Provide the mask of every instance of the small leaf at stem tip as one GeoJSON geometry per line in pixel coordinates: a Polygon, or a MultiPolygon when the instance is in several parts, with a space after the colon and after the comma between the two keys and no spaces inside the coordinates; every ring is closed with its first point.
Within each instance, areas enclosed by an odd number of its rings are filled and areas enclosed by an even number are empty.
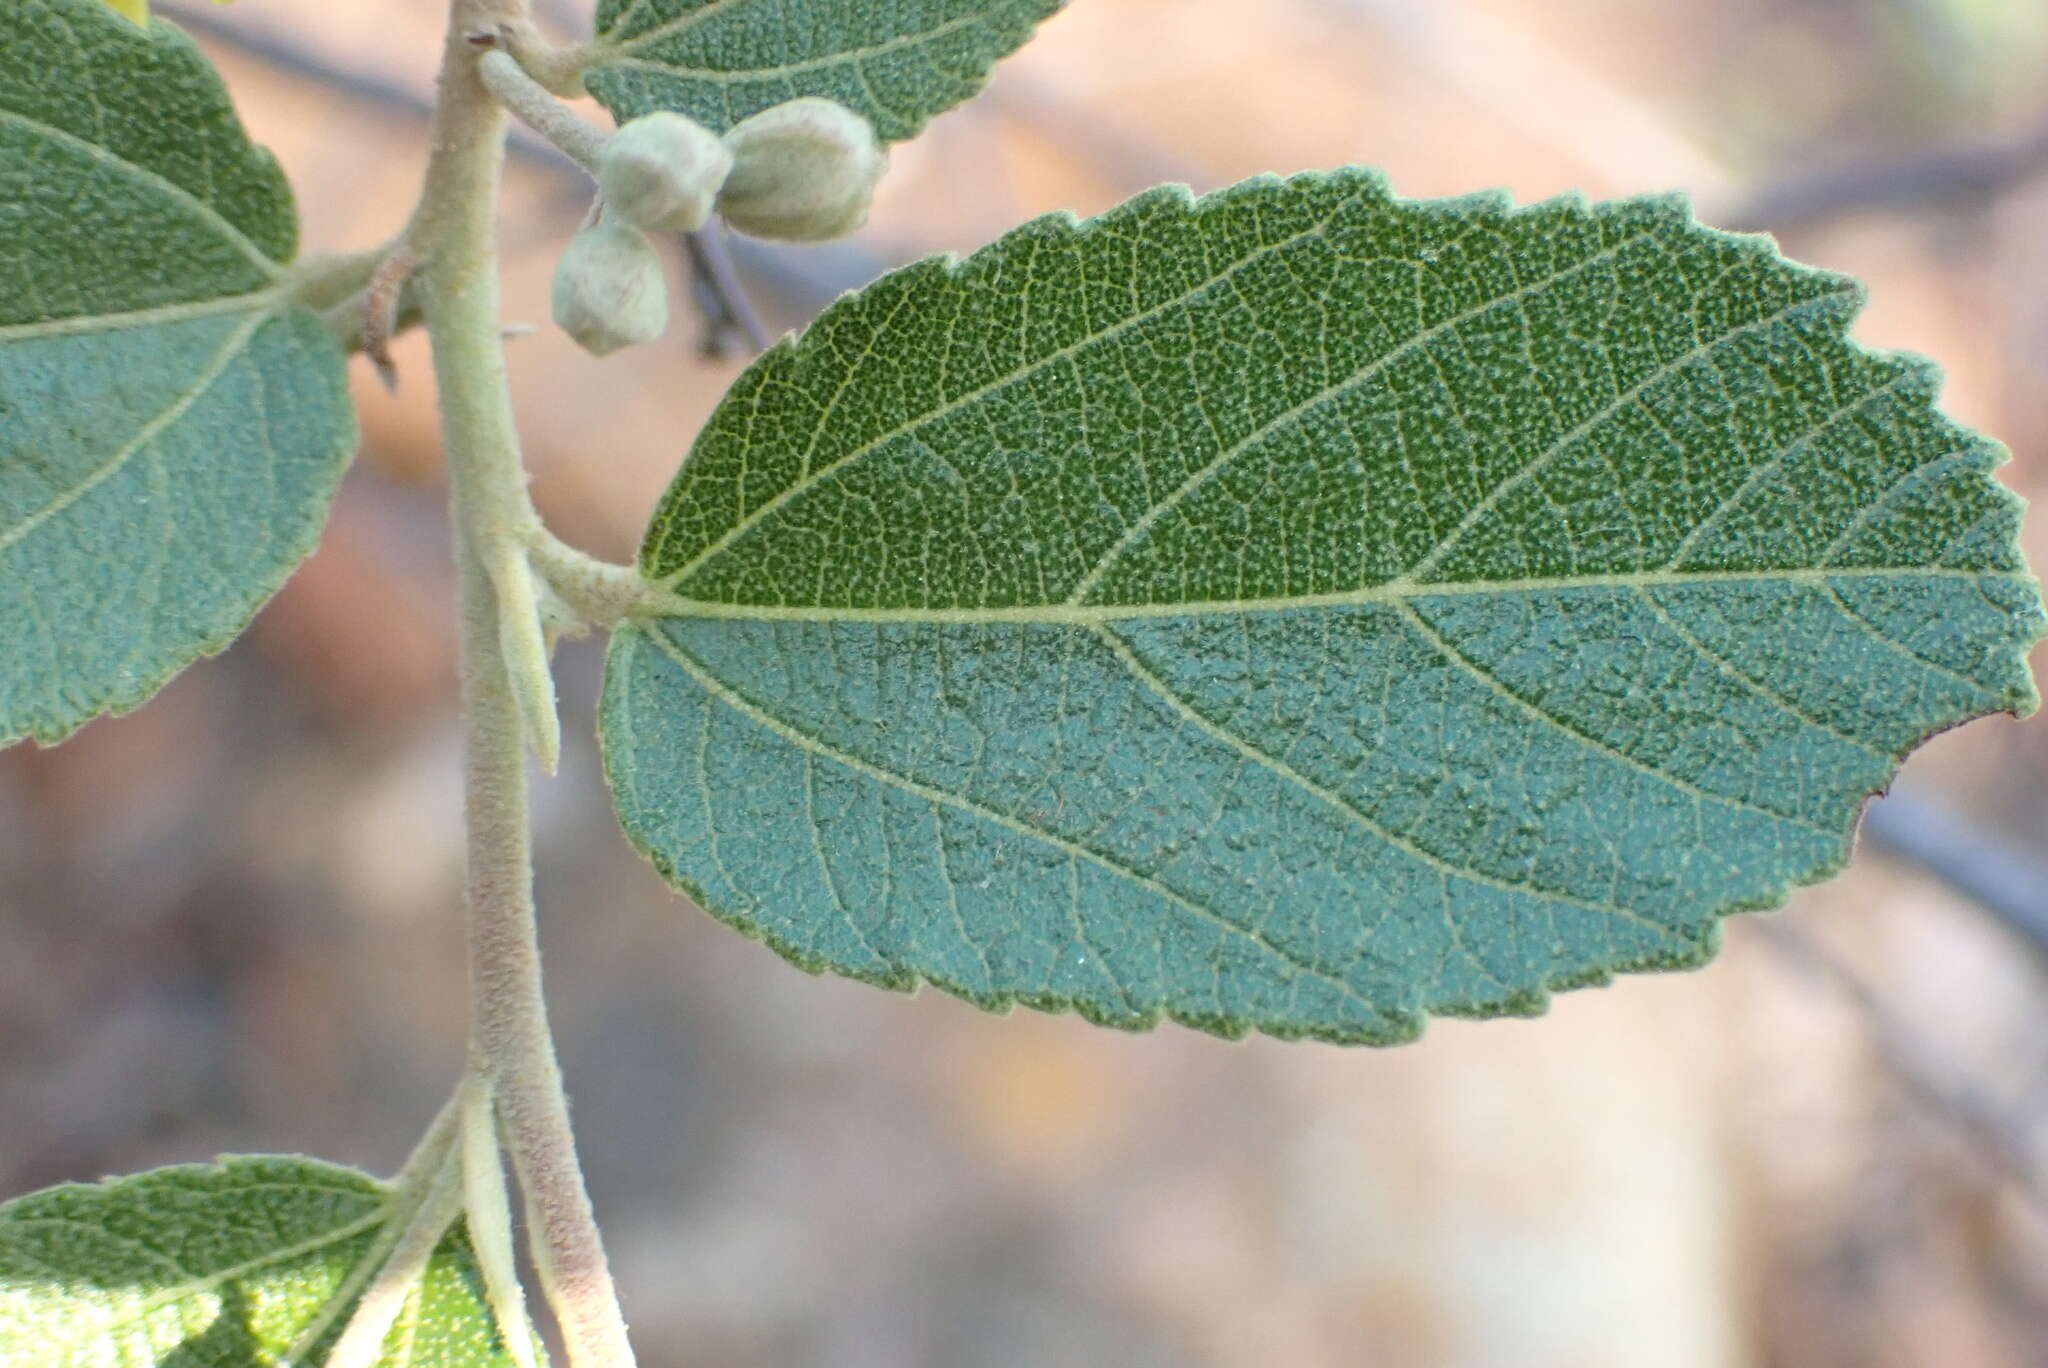
{"type": "Polygon", "coordinates": [[[966,258],[913,264],[842,300],[739,377],[703,429],[645,534],[640,569],[670,603],[614,633],[600,720],[616,809],[634,842],[703,907],[803,965],[904,989],[926,980],[991,1009],[1019,1002],[1136,1029],[1166,1017],[1212,1031],[1389,1044],[1414,1037],[1427,1014],[1532,1014],[1554,991],[1708,959],[1725,914],[1770,906],[1842,868],[1861,806],[1921,739],[1974,717],[2036,706],[2025,654],[2045,625],[2038,588],[2016,545],[2022,505],[1991,476],[2004,449],[1941,414],[1932,366],[1851,340],[1858,286],[1783,258],[1768,239],[1706,229],[1675,198],[1403,201],[1367,170],[1259,178],[1201,198],[1165,187],[1086,222],[1051,215],[966,258]]]}
{"type": "MultiPolygon", "coordinates": [[[[282,1363],[297,1345],[293,1368],[323,1364],[351,1309],[364,1258],[374,1256],[390,1218],[390,1188],[354,1170],[295,1156],[235,1156],[207,1165],[176,1166],[94,1184],[56,1187],[0,1204],[0,1368],[93,1368],[115,1362],[135,1368],[241,1368],[282,1363]]],[[[459,1227],[440,1241],[405,1305],[405,1337],[394,1335],[377,1361],[378,1368],[520,1368],[497,1332],[465,1234],[459,1227]]]]}

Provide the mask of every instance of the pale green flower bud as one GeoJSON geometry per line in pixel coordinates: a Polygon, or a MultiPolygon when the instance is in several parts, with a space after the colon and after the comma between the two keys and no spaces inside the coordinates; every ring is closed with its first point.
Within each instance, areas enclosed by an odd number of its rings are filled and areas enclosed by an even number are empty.
{"type": "Polygon", "coordinates": [[[692,231],[703,226],[734,162],[731,152],[710,130],[680,114],[663,111],[630,120],[605,143],[597,158],[597,183],[608,204],[625,221],[647,231],[692,231]]]}
{"type": "Polygon", "coordinates": [[[556,269],[552,290],[552,310],[555,322],[587,351],[600,358],[623,347],[653,340],[666,328],[668,309],[666,284],[659,258],[643,232],[609,213],[578,232],[565,249],[556,269]]]}
{"type": "Polygon", "coordinates": [[[867,120],[847,108],[821,98],[805,97],[762,111],[734,126],[723,136],[734,162],[717,205],[733,228],[758,237],[794,241],[822,241],[844,236],[864,223],[876,184],[886,164],[886,156],[867,120]]]}

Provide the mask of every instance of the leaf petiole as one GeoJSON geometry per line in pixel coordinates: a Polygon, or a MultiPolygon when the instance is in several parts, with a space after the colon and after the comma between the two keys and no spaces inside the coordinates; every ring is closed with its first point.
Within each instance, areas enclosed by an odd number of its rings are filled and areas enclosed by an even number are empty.
{"type": "Polygon", "coordinates": [[[570,112],[492,36],[478,63],[478,74],[495,99],[540,136],[594,176],[598,155],[609,136],[570,112]]]}
{"type": "Polygon", "coordinates": [[[591,628],[609,628],[630,617],[660,611],[669,604],[673,596],[647,581],[635,566],[607,562],[576,549],[537,523],[528,533],[527,556],[534,572],[576,619],[567,634],[574,635],[591,628]]]}
{"type": "MultiPolygon", "coordinates": [[[[390,1181],[382,1226],[376,1238],[315,1319],[297,1337],[281,1359],[282,1368],[313,1368],[313,1360],[308,1357],[369,1281],[391,1265],[396,1247],[430,1196],[434,1182],[450,1159],[464,1099],[473,1084],[466,1079],[437,1115],[397,1174],[390,1181]]],[[[331,1358],[325,1368],[333,1368],[342,1361],[331,1358]]]]}
{"type": "Polygon", "coordinates": [[[341,1336],[326,1359],[323,1368],[375,1368],[398,1316],[416,1292],[436,1249],[462,1211],[461,1160],[455,1145],[444,1143],[443,1151],[419,1200],[362,1297],[341,1336]]]}
{"type": "Polygon", "coordinates": [[[460,1159],[464,1208],[470,1240],[502,1341],[519,1368],[536,1368],[531,1325],[515,1262],[509,1193],[495,1117],[495,1091],[487,1079],[474,1072],[457,1097],[460,1109],[460,1159]]]}

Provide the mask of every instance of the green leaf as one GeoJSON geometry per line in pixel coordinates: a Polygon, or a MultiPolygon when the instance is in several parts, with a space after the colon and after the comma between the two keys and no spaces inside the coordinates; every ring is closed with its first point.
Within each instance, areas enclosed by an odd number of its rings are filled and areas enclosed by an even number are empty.
{"type": "Polygon", "coordinates": [[[1017,1001],[1135,1028],[1164,1015],[1213,1031],[1379,1042],[1413,1037],[1425,1013],[1536,1012],[1551,990],[1709,958],[1723,913],[1771,906],[1842,866],[1860,805],[1929,732],[2035,702],[2022,651],[2042,633],[2040,597],[2014,546],[2019,502],[1987,476],[2002,450],[1937,414],[1932,367],[1847,341],[1857,287],[1781,259],[1767,240],[1702,229],[1675,199],[1400,202],[1369,172],[1258,179],[1200,200],[1153,191],[1092,222],[1041,218],[963,262],[927,261],[890,275],[759,360],[719,407],[653,519],[640,566],[674,601],[616,635],[601,714],[609,777],[625,828],[668,878],[717,915],[804,965],[904,988],[922,978],[991,1008],[1017,1001]]]}
{"type": "Polygon", "coordinates": [[[621,123],[656,110],[679,111],[720,132],[760,110],[803,96],[827,97],[867,117],[884,143],[910,138],[936,115],[978,93],[994,63],[1017,49],[1066,0],[601,0],[587,86],[621,123]]]}
{"type": "MultiPolygon", "coordinates": [[[[364,1174],[308,1158],[226,1157],[217,1164],[170,1167],[94,1185],[64,1185],[0,1205],[0,1368],[269,1368],[297,1346],[295,1366],[316,1364],[342,1328],[368,1269],[360,1267],[386,1223],[386,1189],[364,1174]]],[[[379,1368],[509,1368],[513,1361],[500,1344],[466,1238],[459,1228],[446,1237],[392,1332],[379,1368]]]]}
{"type": "Polygon", "coordinates": [[[272,158],[246,138],[215,72],[183,35],[159,21],[144,30],[95,0],[12,0],[0,14],[0,642],[0,740],[59,740],[93,716],[134,706],[197,657],[223,648],[312,548],[355,437],[340,348],[314,313],[290,301],[284,267],[296,250],[293,200],[272,158]]]}

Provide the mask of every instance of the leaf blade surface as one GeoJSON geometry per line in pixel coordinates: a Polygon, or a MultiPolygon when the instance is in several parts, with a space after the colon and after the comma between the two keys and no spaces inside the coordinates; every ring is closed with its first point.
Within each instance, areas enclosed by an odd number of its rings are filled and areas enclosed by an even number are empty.
{"type": "MultiPolygon", "coordinates": [[[[383,1228],[386,1190],[356,1171],[299,1157],[237,1156],[214,1164],[171,1167],[95,1185],[65,1185],[0,1204],[0,1364],[7,1368],[156,1368],[250,1368],[277,1363],[292,1347],[326,1349],[346,1322],[350,1279],[383,1228]]],[[[514,1362],[498,1342],[467,1241],[458,1230],[445,1239],[392,1334],[379,1368],[494,1368],[514,1362]]]]}
{"type": "Polygon", "coordinates": [[[215,72],[181,34],[161,22],[144,30],[89,0],[25,0],[7,11],[0,63],[0,365],[0,633],[11,645],[0,661],[0,744],[28,736],[53,743],[96,715],[135,706],[191,661],[225,646],[312,547],[356,435],[339,348],[311,311],[290,301],[285,274],[298,234],[290,193],[270,155],[247,140],[215,72]]]}
{"type": "Polygon", "coordinates": [[[621,122],[660,109],[679,111],[720,132],[759,110],[807,95],[831,99],[867,117],[884,143],[909,138],[933,116],[978,93],[994,63],[1018,48],[1063,0],[605,0],[597,14],[598,41],[585,79],[591,91],[621,122]]]}
{"type": "Polygon", "coordinates": [[[742,378],[704,431],[647,533],[641,569],[674,596],[669,611],[619,634],[603,709],[608,771],[627,831],[676,884],[799,962],[905,987],[922,977],[992,1007],[1016,1000],[1138,1026],[1164,1014],[1215,1030],[1379,1041],[1409,1037],[1424,1014],[1535,1010],[1550,989],[1707,958],[1723,913],[1768,905],[1840,867],[1857,810],[1914,743],[1969,716],[2033,706],[2022,651],[2040,632],[2039,594],[2013,546],[2019,506],[1986,475],[2001,451],[1936,412],[1932,368],[1849,342],[1854,286],[1782,260],[1766,243],[1703,230],[1673,201],[1405,204],[1364,172],[1252,182],[1204,200],[1149,194],[1090,224],[1042,219],[962,263],[921,263],[841,304],[742,378]]]}

